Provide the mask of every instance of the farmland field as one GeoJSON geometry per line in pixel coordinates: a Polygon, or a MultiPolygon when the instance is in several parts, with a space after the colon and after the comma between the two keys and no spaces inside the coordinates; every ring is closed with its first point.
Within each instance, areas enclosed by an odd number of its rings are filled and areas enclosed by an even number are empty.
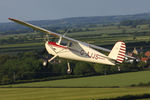
{"type": "Polygon", "coordinates": [[[46,81],[42,82],[26,83],[22,84],[10,85],[1,86],[4,87],[36,87],[34,88],[39,87],[63,87],[61,88],[66,87],[76,87],[76,88],[80,87],[84,88],[85,87],[92,87],[90,88],[96,87],[94,88],[99,87],[125,87],[133,85],[138,85],[140,83],[146,83],[150,82],[149,75],[150,75],[150,71],[142,71],[140,72],[134,72],[119,74],[109,75],[101,76],[97,76],[82,78],[67,79],[61,80],[46,81]]]}
{"type": "Polygon", "coordinates": [[[97,99],[108,98],[112,98],[120,96],[129,95],[129,94],[132,95],[146,94],[150,94],[150,88],[145,87],[143,88],[0,88],[0,96],[1,100],[88,100],[97,99]]]}
{"type": "MultiPolygon", "coordinates": [[[[69,33],[65,35],[75,39],[80,40],[84,42],[100,46],[110,45],[114,45],[116,41],[123,41],[126,43],[131,43],[142,42],[144,41],[149,42],[150,40],[150,30],[148,29],[143,29],[133,28],[125,26],[120,26],[120,28],[119,28],[116,26],[108,26],[102,27],[98,26],[100,27],[88,28],[90,29],[89,31],[77,32],[69,33]]],[[[0,41],[8,41],[8,43],[2,44],[0,47],[1,50],[0,53],[6,52],[25,51],[29,51],[43,49],[44,47],[44,40],[42,36],[38,33],[27,33],[25,34],[4,35],[1,35],[0,37],[0,41]],[[22,41],[23,38],[24,42],[11,43],[9,40],[20,41],[22,41]],[[24,40],[25,39],[27,40],[24,40]]],[[[127,44],[127,48],[132,48],[128,46],[127,44]]],[[[149,48],[148,44],[146,47],[147,48],[149,48]]],[[[112,46],[108,48],[111,49],[112,47],[112,46]]],[[[134,47],[136,46],[137,48],[137,45],[134,45],[134,47]]]]}
{"type": "MultiPolygon", "coordinates": [[[[88,31],[82,31],[70,33],[66,34],[66,36],[80,40],[84,42],[94,44],[100,46],[110,45],[114,45],[116,41],[123,41],[126,43],[131,43],[142,42],[144,41],[149,42],[150,40],[150,29],[148,28],[143,28],[145,29],[139,28],[134,28],[127,26],[120,26],[120,28],[117,27],[119,26],[97,26],[92,28],[91,29],[90,27],[88,31]]],[[[44,41],[43,36],[42,36],[38,33],[28,33],[24,34],[20,34],[6,35],[1,35],[0,37],[0,41],[7,41],[7,42],[1,45],[0,48],[1,49],[0,53],[7,52],[24,51],[30,51],[34,50],[43,49],[44,47],[44,41]],[[14,43],[13,43],[9,41],[14,40],[14,43]],[[17,42],[18,41],[20,42],[17,42]],[[16,42],[18,43],[15,43],[16,42]]],[[[142,27],[142,24],[141,26],[138,27],[142,27]]],[[[145,47],[148,48],[149,46],[145,47]]],[[[108,48],[111,49],[111,48],[112,47],[108,48]]],[[[136,46],[138,45],[133,45],[136,46]]],[[[127,47],[128,49],[128,46],[127,47]]]]}
{"type": "Polygon", "coordinates": [[[8,52],[12,52],[25,51],[30,51],[34,50],[43,49],[44,47],[44,43],[26,43],[22,44],[13,44],[1,45],[0,49],[1,49],[0,53],[8,52]]]}

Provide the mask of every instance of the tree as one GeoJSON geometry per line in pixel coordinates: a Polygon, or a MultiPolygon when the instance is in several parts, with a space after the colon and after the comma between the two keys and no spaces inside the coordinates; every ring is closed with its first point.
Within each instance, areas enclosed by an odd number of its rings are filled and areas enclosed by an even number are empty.
{"type": "Polygon", "coordinates": [[[146,65],[146,63],[142,61],[138,62],[137,67],[140,69],[138,70],[143,70],[143,69],[146,65]]]}
{"type": "Polygon", "coordinates": [[[61,75],[66,75],[67,73],[67,63],[68,62],[64,61],[62,62],[57,66],[61,69],[60,70],[61,75]]]}
{"type": "Polygon", "coordinates": [[[95,64],[94,67],[95,72],[98,74],[104,75],[106,72],[106,70],[105,65],[99,64],[95,64]]]}
{"type": "Polygon", "coordinates": [[[76,75],[85,75],[94,74],[94,69],[93,68],[89,63],[85,62],[78,62],[75,67],[73,73],[76,75]]]}

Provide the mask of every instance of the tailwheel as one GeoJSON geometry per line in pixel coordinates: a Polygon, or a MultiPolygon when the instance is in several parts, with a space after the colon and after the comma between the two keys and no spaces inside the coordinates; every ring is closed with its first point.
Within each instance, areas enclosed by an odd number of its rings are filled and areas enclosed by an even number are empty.
{"type": "Polygon", "coordinates": [[[68,67],[67,72],[67,74],[71,74],[72,72],[72,68],[71,70],[70,64],[71,63],[67,62],[68,67]]]}

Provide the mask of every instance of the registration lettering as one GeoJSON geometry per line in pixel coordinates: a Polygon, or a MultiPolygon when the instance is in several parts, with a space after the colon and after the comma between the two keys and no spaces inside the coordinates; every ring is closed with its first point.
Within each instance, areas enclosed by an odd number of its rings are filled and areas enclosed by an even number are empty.
{"type": "Polygon", "coordinates": [[[91,52],[88,51],[87,54],[83,49],[82,51],[81,49],[80,54],[88,57],[94,59],[98,60],[99,59],[104,59],[101,55],[91,52]]]}

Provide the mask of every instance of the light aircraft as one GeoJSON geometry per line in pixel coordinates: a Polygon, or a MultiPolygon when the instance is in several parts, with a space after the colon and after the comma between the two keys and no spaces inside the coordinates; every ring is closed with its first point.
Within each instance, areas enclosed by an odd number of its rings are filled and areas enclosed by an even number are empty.
{"type": "MultiPolygon", "coordinates": [[[[46,66],[48,62],[50,62],[57,57],[61,57],[62,58],[76,60],[81,61],[85,61],[89,62],[105,64],[110,65],[116,65],[116,63],[122,63],[124,60],[125,56],[127,57],[129,56],[125,54],[126,52],[126,46],[124,42],[120,41],[116,43],[112,49],[113,50],[105,49],[105,48],[90,44],[73,39],[57,33],[52,32],[43,28],[36,26],[26,22],[11,18],[7,18],[10,20],[23,25],[31,28],[34,30],[41,31],[42,33],[46,33],[50,35],[52,35],[58,38],[57,40],[53,41],[47,40],[45,44],[45,47],[48,53],[52,55],[53,55],[53,57],[43,62],[43,65],[46,66]],[[98,49],[104,51],[109,52],[108,56],[103,54],[96,49],[98,49]]],[[[69,62],[68,63],[68,68],[67,72],[69,73],[73,70],[71,70],[69,62]]]]}

